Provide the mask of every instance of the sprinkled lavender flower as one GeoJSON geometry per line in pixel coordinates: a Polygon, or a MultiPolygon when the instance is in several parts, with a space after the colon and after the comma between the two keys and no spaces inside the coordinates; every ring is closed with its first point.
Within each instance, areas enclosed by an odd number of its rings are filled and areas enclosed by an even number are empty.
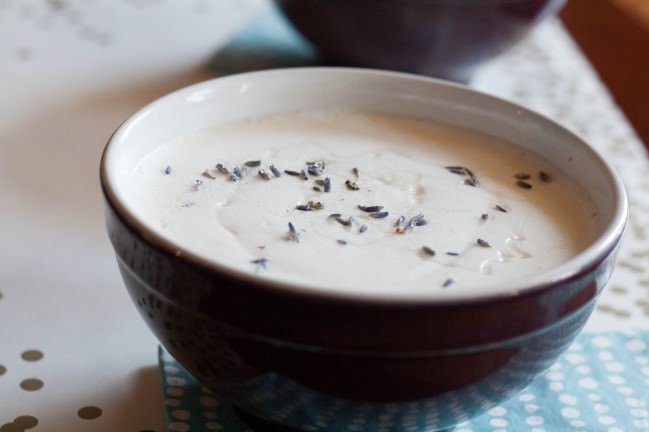
{"type": "Polygon", "coordinates": [[[543,171],[539,171],[539,176],[540,180],[547,183],[552,181],[552,177],[550,175],[543,171]]]}
{"type": "Polygon", "coordinates": [[[258,258],[250,261],[251,263],[256,265],[259,269],[264,270],[266,270],[268,261],[266,258],[258,258]]]}
{"type": "Polygon", "coordinates": [[[265,170],[261,169],[258,171],[258,175],[263,179],[267,181],[271,180],[271,178],[270,176],[265,170]]]}
{"type": "Polygon", "coordinates": [[[331,190],[331,181],[329,177],[326,177],[325,176],[323,188],[324,186],[324,192],[329,193],[331,190]]]}
{"type": "Polygon", "coordinates": [[[215,166],[215,167],[220,173],[225,174],[229,174],[229,170],[221,163],[217,163],[215,166]]]}
{"type": "Polygon", "coordinates": [[[310,175],[316,176],[320,176],[324,170],[325,168],[325,162],[321,160],[319,161],[309,162],[305,163],[307,164],[307,170],[310,175]]]}
{"type": "Polygon", "coordinates": [[[425,216],[421,213],[420,213],[409,219],[405,224],[405,218],[401,221],[401,216],[397,222],[396,233],[403,234],[407,232],[412,231],[413,228],[417,226],[422,226],[428,224],[424,218],[425,216]]]}
{"type": "Polygon", "coordinates": [[[381,211],[384,207],[379,205],[373,205],[367,206],[358,204],[360,205],[356,206],[361,210],[365,212],[372,213],[381,211]]]}
{"type": "Polygon", "coordinates": [[[269,169],[271,172],[275,177],[279,177],[281,176],[281,172],[273,165],[271,164],[269,167],[269,169]]]}
{"type": "Polygon", "coordinates": [[[529,183],[523,180],[517,180],[516,183],[516,185],[524,189],[532,189],[532,185],[529,183]]]}
{"type": "Polygon", "coordinates": [[[347,218],[346,219],[341,216],[337,216],[336,215],[335,220],[344,226],[348,226],[348,227],[352,225],[354,221],[354,219],[351,215],[347,218]]]}
{"type": "Polygon", "coordinates": [[[491,245],[486,241],[480,238],[479,237],[476,241],[476,242],[479,246],[487,248],[491,247],[491,245]]]}
{"type": "Polygon", "coordinates": [[[202,176],[207,178],[210,179],[216,179],[216,178],[210,171],[206,169],[201,174],[202,176]]]}
{"type": "Polygon", "coordinates": [[[288,221],[288,240],[294,242],[299,243],[299,234],[292,223],[288,221]]]}
{"type": "Polygon", "coordinates": [[[436,252],[431,248],[428,246],[422,246],[422,251],[427,255],[432,257],[435,256],[436,252]]]}
{"type": "Polygon", "coordinates": [[[346,187],[350,190],[354,191],[358,191],[360,189],[358,185],[354,182],[350,180],[346,180],[345,183],[346,187]]]}

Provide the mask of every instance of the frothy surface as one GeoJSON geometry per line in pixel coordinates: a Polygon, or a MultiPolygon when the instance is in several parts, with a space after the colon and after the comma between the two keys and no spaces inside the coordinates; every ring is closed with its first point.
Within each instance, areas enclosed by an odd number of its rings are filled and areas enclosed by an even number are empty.
{"type": "Polygon", "coordinates": [[[425,121],[380,114],[335,111],[292,113],[221,125],[166,143],[142,160],[134,172],[127,195],[136,214],[179,247],[225,265],[263,277],[338,291],[419,293],[440,290],[460,290],[542,272],[563,263],[592,243],[600,226],[594,204],[580,187],[547,161],[521,148],[469,131],[425,121]]]}

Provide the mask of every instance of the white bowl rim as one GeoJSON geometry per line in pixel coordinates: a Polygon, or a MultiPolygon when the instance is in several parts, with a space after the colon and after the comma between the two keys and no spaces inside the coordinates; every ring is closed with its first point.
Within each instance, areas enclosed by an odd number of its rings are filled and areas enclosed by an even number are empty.
{"type": "Polygon", "coordinates": [[[118,127],[109,139],[102,154],[100,164],[100,180],[105,199],[122,220],[154,246],[173,256],[181,249],[183,259],[209,271],[227,275],[232,278],[284,294],[334,300],[400,304],[443,304],[497,301],[501,299],[528,294],[567,282],[589,273],[617,249],[625,230],[628,217],[628,198],[623,183],[613,168],[599,152],[559,123],[534,111],[512,102],[462,85],[430,77],[401,72],[347,67],[294,67],[241,73],[210,79],[173,91],[154,100],[131,115],[118,127]],[[254,79],[258,77],[282,76],[288,74],[314,74],[337,75],[339,79],[346,75],[363,75],[393,80],[409,80],[422,82],[489,100],[503,107],[521,112],[548,127],[562,131],[597,159],[608,171],[602,174],[609,178],[616,198],[612,221],[595,241],[583,251],[560,266],[530,277],[511,279],[498,283],[499,288],[464,288],[460,290],[433,291],[426,293],[396,292],[364,292],[356,290],[343,291],[314,286],[304,287],[297,283],[275,280],[229,267],[189,251],[151,229],[131,211],[114,187],[115,173],[112,169],[117,156],[113,149],[127,130],[135,126],[138,121],[160,105],[185,100],[189,95],[198,93],[229,80],[254,79]]]}

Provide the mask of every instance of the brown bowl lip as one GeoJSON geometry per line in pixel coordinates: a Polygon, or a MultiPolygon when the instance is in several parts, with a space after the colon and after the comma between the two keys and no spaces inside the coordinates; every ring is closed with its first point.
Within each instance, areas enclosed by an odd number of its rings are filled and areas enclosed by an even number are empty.
{"type": "Polygon", "coordinates": [[[242,285],[251,285],[280,295],[317,301],[346,302],[361,304],[373,304],[377,306],[435,307],[498,302],[508,298],[538,294],[589,274],[616,251],[624,234],[628,219],[628,198],[622,181],[606,160],[593,148],[572,132],[553,120],[515,103],[470,88],[464,85],[410,73],[351,67],[297,67],[240,73],[200,82],[171,92],[149,103],[125,119],[110,136],[100,158],[99,176],[101,188],[106,203],[132,232],[146,241],[150,246],[201,270],[216,275],[222,275],[240,281],[242,285]],[[484,294],[468,293],[464,290],[440,296],[403,295],[399,293],[382,294],[335,290],[318,287],[304,287],[300,284],[275,280],[237,270],[184,249],[172,241],[155,232],[136,216],[119,198],[112,186],[108,165],[113,142],[117,140],[122,132],[129,128],[158,104],[187,93],[191,93],[225,80],[235,80],[259,75],[292,74],[358,74],[397,80],[410,80],[426,82],[433,86],[445,87],[454,91],[489,100],[531,118],[565,134],[591,152],[607,170],[605,174],[609,177],[617,199],[616,208],[612,222],[590,246],[561,266],[534,276],[508,280],[502,283],[511,287],[493,292],[487,289],[484,294]]]}

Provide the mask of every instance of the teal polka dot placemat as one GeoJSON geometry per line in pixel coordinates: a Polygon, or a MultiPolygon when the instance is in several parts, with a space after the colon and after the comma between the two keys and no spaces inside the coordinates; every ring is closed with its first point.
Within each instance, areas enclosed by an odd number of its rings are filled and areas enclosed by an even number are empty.
{"type": "Polygon", "coordinates": [[[237,34],[223,47],[215,54],[209,63],[210,70],[217,76],[267,69],[293,67],[317,66],[323,64],[316,51],[288,22],[275,8],[270,8],[270,10],[255,19],[241,32],[237,34]]]}
{"type": "MultiPolygon", "coordinates": [[[[649,332],[637,333],[582,333],[557,362],[518,395],[478,417],[457,427],[454,432],[546,432],[569,431],[594,432],[649,432],[649,332]]],[[[239,418],[233,408],[208,389],[204,388],[161,347],[159,357],[166,418],[167,431],[174,432],[195,431],[260,432],[249,427],[239,418]]]]}

